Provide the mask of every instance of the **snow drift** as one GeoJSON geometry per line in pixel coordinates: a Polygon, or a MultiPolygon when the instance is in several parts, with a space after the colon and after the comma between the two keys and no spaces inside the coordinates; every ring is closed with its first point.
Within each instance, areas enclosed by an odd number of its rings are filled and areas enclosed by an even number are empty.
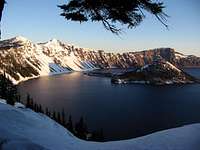
{"type": "Polygon", "coordinates": [[[81,140],[73,136],[69,131],[58,124],[46,116],[45,115],[36,113],[29,109],[23,108],[22,105],[17,104],[16,107],[20,106],[20,108],[16,108],[6,104],[2,104],[6,102],[2,101],[3,103],[0,103],[0,142],[0,149],[5,150],[56,150],[54,149],[63,150],[198,150],[200,147],[200,124],[194,124],[172,129],[167,130],[155,133],[145,136],[133,139],[121,141],[107,142],[102,143],[96,142],[90,142],[81,140]]]}

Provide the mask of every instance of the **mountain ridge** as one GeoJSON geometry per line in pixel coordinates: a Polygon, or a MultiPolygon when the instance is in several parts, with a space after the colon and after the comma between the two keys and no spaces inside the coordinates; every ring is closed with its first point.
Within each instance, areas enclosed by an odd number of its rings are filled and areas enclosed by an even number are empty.
{"type": "Polygon", "coordinates": [[[41,43],[34,43],[27,39],[21,36],[18,36],[13,38],[1,41],[0,42],[0,72],[5,72],[10,79],[16,84],[20,82],[31,78],[35,78],[40,76],[57,74],[64,73],[72,71],[86,71],[95,69],[100,68],[128,68],[142,66],[152,63],[153,59],[158,56],[167,61],[178,67],[200,67],[200,58],[193,55],[185,55],[181,53],[177,52],[171,48],[158,48],[156,49],[137,52],[111,53],[100,50],[90,50],[76,47],[56,39],[53,39],[47,42],[41,43]]]}

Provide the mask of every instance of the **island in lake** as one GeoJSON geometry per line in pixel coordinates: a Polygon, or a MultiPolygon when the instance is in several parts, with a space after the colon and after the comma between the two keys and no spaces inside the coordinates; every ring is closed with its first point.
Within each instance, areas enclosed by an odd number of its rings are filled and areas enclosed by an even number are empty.
{"type": "Polygon", "coordinates": [[[145,65],[132,71],[117,75],[113,75],[111,79],[111,82],[115,84],[124,84],[128,83],[128,84],[132,83],[147,84],[160,85],[179,84],[198,83],[199,83],[199,79],[196,78],[183,71],[182,69],[179,69],[175,66],[169,62],[162,59],[156,59],[153,63],[145,65]]]}

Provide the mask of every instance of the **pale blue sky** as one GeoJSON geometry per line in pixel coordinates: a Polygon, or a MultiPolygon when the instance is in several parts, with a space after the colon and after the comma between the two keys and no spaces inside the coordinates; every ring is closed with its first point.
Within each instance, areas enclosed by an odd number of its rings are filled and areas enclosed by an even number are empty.
{"type": "Polygon", "coordinates": [[[168,30],[158,21],[151,15],[147,15],[147,17],[139,26],[134,29],[125,29],[123,34],[119,37],[105,30],[100,23],[84,23],[82,24],[66,21],[63,17],[59,16],[60,11],[57,5],[65,3],[68,0],[7,0],[8,3],[5,8],[2,23],[2,38],[4,39],[20,35],[26,37],[34,42],[43,42],[55,38],[77,46],[95,49],[103,49],[107,51],[117,52],[134,51],[162,47],[171,47],[177,49],[177,50],[186,54],[195,54],[200,56],[200,0],[165,0],[166,7],[165,12],[171,17],[168,18],[169,30],[168,30]]]}

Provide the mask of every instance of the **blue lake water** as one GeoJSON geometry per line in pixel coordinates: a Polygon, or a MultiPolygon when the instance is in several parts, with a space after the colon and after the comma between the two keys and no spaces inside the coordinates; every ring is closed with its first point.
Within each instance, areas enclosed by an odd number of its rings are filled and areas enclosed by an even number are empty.
{"type": "MultiPolygon", "coordinates": [[[[106,78],[89,76],[79,72],[40,78],[24,82],[19,85],[19,90],[24,100],[28,92],[38,104],[42,104],[43,107],[47,107],[52,110],[60,111],[64,108],[67,115],[71,114],[74,121],[79,119],[82,115],[84,117],[90,130],[97,130],[102,128],[105,136],[106,140],[115,140],[132,138],[144,135],[161,130],[193,123],[200,123],[200,84],[195,84],[162,86],[140,85],[136,84],[126,85],[115,85],[111,84],[110,79],[106,78]]],[[[200,69],[187,69],[186,71],[200,78],[200,69]]]]}

